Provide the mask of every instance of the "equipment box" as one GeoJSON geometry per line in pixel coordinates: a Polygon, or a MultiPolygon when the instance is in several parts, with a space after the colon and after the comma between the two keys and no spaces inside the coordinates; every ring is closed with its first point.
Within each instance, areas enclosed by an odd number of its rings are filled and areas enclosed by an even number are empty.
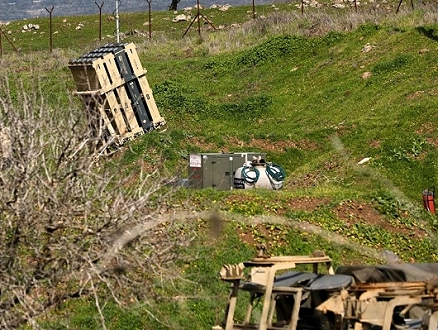
{"type": "Polygon", "coordinates": [[[234,183],[234,176],[235,172],[238,168],[243,166],[246,161],[252,161],[254,157],[260,157],[266,160],[266,153],[250,152],[244,152],[242,153],[213,153],[191,154],[189,160],[188,187],[195,189],[207,188],[211,187],[218,190],[229,190],[233,189],[234,183]]]}
{"type": "Polygon", "coordinates": [[[106,148],[110,143],[122,144],[127,140],[165,125],[164,119],[159,113],[150,87],[146,77],[146,70],[142,68],[134,43],[125,44],[121,43],[110,43],[85,54],[77,59],[71,60],[69,65],[75,81],[77,90],[75,92],[81,99],[95,138],[102,140],[102,148],[106,148]]]}

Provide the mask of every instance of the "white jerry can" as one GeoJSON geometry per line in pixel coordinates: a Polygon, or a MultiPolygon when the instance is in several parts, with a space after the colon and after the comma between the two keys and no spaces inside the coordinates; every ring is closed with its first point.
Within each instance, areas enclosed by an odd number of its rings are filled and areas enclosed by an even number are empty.
{"type": "Polygon", "coordinates": [[[259,188],[277,190],[282,188],[285,175],[284,170],[278,165],[272,163],[268,163],[263,159],[258,158],[252,161],[245,162],[243,166],[237,169],[234,176],[234,189],[248,189],[259,188]]]}

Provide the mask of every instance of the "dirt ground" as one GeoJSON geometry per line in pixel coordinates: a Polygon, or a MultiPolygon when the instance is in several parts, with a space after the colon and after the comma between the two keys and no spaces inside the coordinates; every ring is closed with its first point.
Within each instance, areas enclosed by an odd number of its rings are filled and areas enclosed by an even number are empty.
{"type": "MultiPolygon", "coordinates": [[[[343,221],[346,227],[354,225],[356,223],[362,223],[380,227],[386,230],[407,235],[419,240],[427,235],[421,228],[404,225],[402,221],[388,221],[388,217],[382,214],[371,204],[350,200],[344,201],[341,203],[331,203],[331,200],[327,198],[299,197],[300,198],[292,198],[286,201],[282,201],[283,208],[271,216],[257,216],[251,217],[251,223],[257,226],[256,232],[260,233],[265,232],[266,236],[271,235],[266,228],[266,223],[272,223],[285,224],[285,219],[283,216],[286,212],[292,210],[296,211],[311,212],[317,211],[320,208],[329,205],[339,220],[343,221]]],[[[339,234],[331,232],[308,222],[295,221],[291,219],[287,219],[287,223],[298,230],[320,235],[340,245],[347,246],[356,250],[360,250],[362,254],[378,259],[384,260],[385,256],[382,256],[382,251],[358,245],[339,234]]],[[[240,235],[241,240],[251,245],[256,245],[256,240],[252,232],[241,230],[240,235]]],[[[238,196],[234,195],[229,198],[235,203],[242,203],[249,202],[248,196],[238,196]]]]}

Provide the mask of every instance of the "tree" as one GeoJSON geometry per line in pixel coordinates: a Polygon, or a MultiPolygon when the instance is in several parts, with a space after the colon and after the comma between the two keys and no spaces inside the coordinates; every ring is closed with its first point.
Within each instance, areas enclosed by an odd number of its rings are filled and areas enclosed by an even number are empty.
{"type": "Polygon", "coordinates": [[[175,11],[177,10],[177,6],[180,1],[181,0],[172,0],[171,5],[170,3],[169,10],[171,11],[175,11]]]}
{"type": "MultiPolygon", "coordinates": [[[[116,164],[98,158],[87,148],[83,148],[84,141],[92,141],[94,134],[90,130],[84,111],[73,99],[67,104],[49,105],[40,91],[17,93],[9,89],[7,80],[0,82],[0,167],[0,329],[14,329],[25,323],[38,327],[36,319],[39,315],[67,300],[89,295],[94,296],[99,312],[102,300],[111,298],[118,302],[154,296],[154,290],[147,278],[159,271],[164,276],[174,276],[169,265],[175,258],[177,249],[189,238],[185,235],[158,230],[161,225],[168,222],[169,217],[159,217],[157,213],[166,213],[167,198],[176,190],[167,180],[160,177],[159,172],[145,173],[140,166],[137,176],[124,176],[116,164]]],[[[102,324],[105,329],[105,321],[102,316],[102,324]]]]}

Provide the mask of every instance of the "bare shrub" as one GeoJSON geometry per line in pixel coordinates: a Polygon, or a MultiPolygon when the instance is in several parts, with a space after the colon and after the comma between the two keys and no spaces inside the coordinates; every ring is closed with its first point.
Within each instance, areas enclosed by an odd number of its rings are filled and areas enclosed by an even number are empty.
{"type": "Polygon", "coordinates": [[[167,222],[170,218],[155,216],[163,211],[164,201],[176,188],[166,186],[167,182],[156,173],[144,173],[140,169],[136,177],[126,178],[116,166],[102,161],[98,163],[88,149],[80,147],[86,139],[93,137],[82,109],[78,108],[71,99],[69,104],[49,105],[39,90],[17,92],[9,89],[8,81],[0,81],[0,132],[2,137],[0,156],[0,329],[13,329],[25,323],[33,324],[36,329],[35,317],[67,300],[87,295],[95,295],[97,308],[111,295],[115,301],[134,300],[154,297],[154,291],[149,277],[158,272],[164,277],[174,275],[167,265],[176,258],[175,250],[189,238],[177,231],[158,231],[159,225],[167,222]]]}

